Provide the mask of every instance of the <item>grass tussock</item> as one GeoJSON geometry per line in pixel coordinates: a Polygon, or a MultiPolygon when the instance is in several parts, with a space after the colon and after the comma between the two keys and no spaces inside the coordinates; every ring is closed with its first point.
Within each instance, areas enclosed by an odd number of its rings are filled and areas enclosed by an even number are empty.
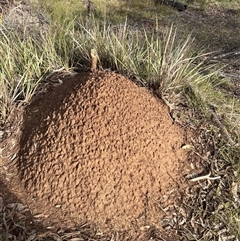
{"type": "Polygon", "coordinates": [[[0,84],[3,90],[1,94],[2,109],[1,111],[0,119],[3,123],[10,111],[12,104],[22,102],[27,103],[31,98],[38,84],[46,73],[61,66],[65,66],[68,64],[63,60],[66,60],[65,51],[59,50],[66,45],[67,40],[58,38],[59,33],[55,32],[39,33],[41,32],[32,33],[28,32],[27,29],[20,34],[16,32],[5,31],[3,28],[0,32],[1,37],[0,42],[0,69],[1,75],[0,84]],[[58,42],[54,41],[58,39],[58,42]]]}

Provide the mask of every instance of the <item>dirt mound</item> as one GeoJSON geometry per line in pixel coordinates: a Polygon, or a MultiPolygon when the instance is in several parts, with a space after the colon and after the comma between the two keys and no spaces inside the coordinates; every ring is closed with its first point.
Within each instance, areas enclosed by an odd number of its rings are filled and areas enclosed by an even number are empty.
{"type": "Polygon", "coordinates": [[[182,184],[182,174],[183,167],[186,163],[186,152],[181,147],[185,142],[185,132],[173,123],[169,116],[167,107],[145,89],[137,86],[132,82],[119,75],[111,73],[99,73],[95,75],[89,74],[80,74],[72,78],[66,79],[63,84],[33,103],[26,109],[24,125],[19,156],[18,168],[20,177],[30,198],[29,205],[33,212],[42,214],[52,224],[59,226],[74,225],[86,221],[94,222],[101,226],[108,225],[117,229],[128,228],[133,222],[140,222],[145,225],[149,225],[159,221],[161,214],[159,206],[161,198],[166,194],[173,191],[174,195],[179,198],[177,190],[182,184]]]}

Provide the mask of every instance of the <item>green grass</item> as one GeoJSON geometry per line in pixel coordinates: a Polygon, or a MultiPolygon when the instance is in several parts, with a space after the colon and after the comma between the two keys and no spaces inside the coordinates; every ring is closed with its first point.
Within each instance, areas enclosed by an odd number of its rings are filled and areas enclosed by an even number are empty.
{"type": "MultiPolygon", "coordinates": [[[[110,1],[103,4],[99,1],[93,1],[95,8],[95,16],[88,17],[84,4],[80,5],[79,1],[68,1],[67,7],[65,1],[51,1],[42,1],[40,4],[52,17],[46,30],[40,28],[30,31],[27,27],[21,31],[9,31],[3,28],[0,32],[0,89],[0,126],[3,127],[11,110],[20,103],[29,103],[39,83],[50,73],[55,70],[63,67],[67,70],[75,69],[82,70],[89,70],[91,65],[90,53],[92,48],[97,51],[99,59],[99,68],[116,70],[129,78],[136,79],[147,87],[152,88],[158,95],[162,97],[174,108],[179,98],[187,102],[187,109],[194,113],[192,123],[196,126],[205,125],[204,131],[211,134],[216,139],[218,164],[222,167],[230,165],[235,175],[231,176],[231,172],[227,172],[223,179],[223,185],[214,190],[222,207],[220,213],[212,213],[207,216],[210,224],[221,222],[235,235],[239,238],[239,220],[240,216],[232,188],[232,184],[240,181],[238,170],[240,170],[239,153],[239,147],[231,146],[221,132],[221,128],[212,121],[212,106],[218,116],[223,116],[222,122],[234,142],[238,143],[240,139],[240,104],[236,99],[225,94],[221,89],[223,85],[227,85],[229,81],[219,77],[219,68],[215,66],[207,66],[200,60],[208,55],[202,51],[198,52],[193,47],[193,38],[189,35],[183,39],[177,39],[178,30],[171,26],[162,34],[155,15],[156,11],[151,1],[130,1],[129,5],[124,1],[110,1]],[[131,27],[126,19],[126,15],[137,15],[138,11],[141,18],[151,13],[152,18],[156,24],[153,30],[131,27]],[[120,8],[116,10],[117,15],[114,20],[121,23],[116,25],[109,24],[115,12],[116,6],[120,8]],[[217,195],[226,192],[226,187],[228,195],[217,195]],[[146,8],[148,12],[141,11],[146,8]]],[[[188,117],[183,110],[181,119],[185,121],[188,117]]],[[[162,10],[166,7],[161,6],[157,9],[162,10]]],[[[200,211],[196,208],[196,213],[200,211]]]]}

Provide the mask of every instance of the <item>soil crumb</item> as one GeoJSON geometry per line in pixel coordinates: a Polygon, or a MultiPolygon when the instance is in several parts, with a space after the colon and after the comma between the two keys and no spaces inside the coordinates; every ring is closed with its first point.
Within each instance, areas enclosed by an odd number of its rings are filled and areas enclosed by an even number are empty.
{"type": "Polygon", "coordinates": [[[19,187],[16,193],[21,200],[25,200],[33,214],[41,214],[46,225],[52,225],[56,227],[67,227],[77,225],[86,222],[92,222],[103,228],[108,227],[118,230],[128,229],[133,225],[156,225],[160,223],[162,216],[160,201],[167,198],[169,193],[173,194],[172,200],[167,200],[168,204],[181,201],[180,189],[184,185],[183,172],[187,165],[187,152],[180,147],[186,142],[186,133],[178,126],[174,124],[168,114],[168,109],[159,99],[155,97],[146,89],[138,86],[119,74],[100,72],[95,74],[78,74],[73,77],[66,78],[61,85],[48,92],[43,98],[35,99],[25,110],[18,162],[17,166],[19,179],[23,189],[19,187]]]}

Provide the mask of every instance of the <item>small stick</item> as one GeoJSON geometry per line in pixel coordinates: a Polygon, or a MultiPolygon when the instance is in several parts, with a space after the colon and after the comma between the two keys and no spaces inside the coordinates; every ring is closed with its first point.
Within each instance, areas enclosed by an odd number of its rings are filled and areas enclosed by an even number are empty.
{"type": "Polygon", "coordinates": [[[213,111],[215,110],[211,111],[212,117],[213,117],[213,121],[217,124],[221,131],[223,136],[227,139],[230,145],[232,146],[236,145],[236,144],[231,137],[226,128],[220,121],[217,116],[215,112],[213,111]]]}
{"type": "Polygon", "coordinates": [[[194,178],[190,179],[189,181],[193,182],[201,180],[206,180],[204,179],[210,180],[214,180],[222,178],[220,176],[214,177],[209,177],[211,176],[211,172],[209,172],[209,174],[202,176],[201,176],[194,178]]]}
{"type": "Polygon", "coordinates": [[[92,72],[96,72],[97,68],[98,56],[97,51],[95,49],[91,49],[91,70],[92,72]]]}

